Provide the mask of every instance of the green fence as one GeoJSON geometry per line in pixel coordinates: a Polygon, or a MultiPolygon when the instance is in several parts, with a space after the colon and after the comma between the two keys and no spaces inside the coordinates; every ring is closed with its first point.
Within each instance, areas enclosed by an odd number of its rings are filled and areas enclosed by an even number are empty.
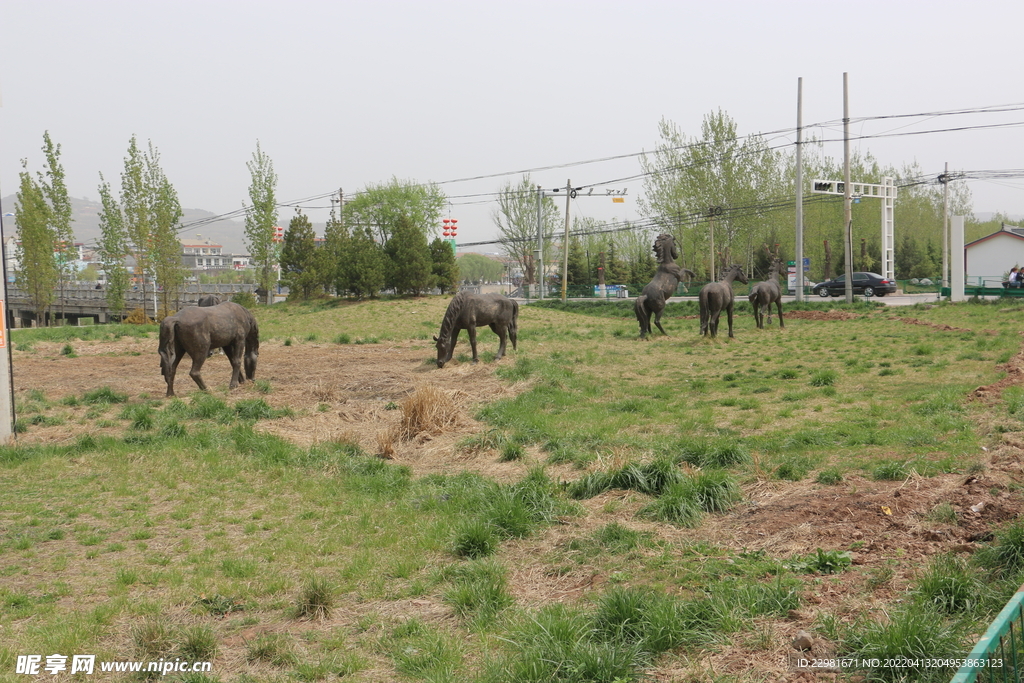
{"type": "Polygon", "coordinates": [[[1024,586],[1021,586],[980,639],[950,683],[972,683],[976,682],[989,683],[1019,683],[1024,680],[1024,586]]]}

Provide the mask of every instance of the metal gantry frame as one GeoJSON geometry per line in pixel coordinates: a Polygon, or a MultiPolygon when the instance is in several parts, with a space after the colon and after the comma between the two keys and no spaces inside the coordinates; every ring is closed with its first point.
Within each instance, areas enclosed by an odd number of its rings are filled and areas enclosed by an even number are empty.
{"type": "MultiPolygon", "coordinates": [[[[887,279],[894,280],[894,216],[895,202],[898,193],[894,177],[884,177],[881,184],[860,183],[851,181],[851,193],[854,199],[858,201],[862,198],[876,198],[881,200],[881,275],[887,279]]],[[[822,194],[844,195],[844,183],[840,181],[813,180],[812,192],[822,194]]]]}

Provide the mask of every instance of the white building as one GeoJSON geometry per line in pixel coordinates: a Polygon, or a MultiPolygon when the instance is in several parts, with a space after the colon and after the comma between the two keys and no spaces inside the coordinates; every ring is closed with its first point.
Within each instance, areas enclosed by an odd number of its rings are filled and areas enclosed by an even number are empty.
{"type": "Polygon", "coordinates": [[[1024,265],[1024,228],[1003,223],[1001,230],[964,245],[964,253],[967,284],[994,287],[1000,287],[1011,267],[1024,265]]]}

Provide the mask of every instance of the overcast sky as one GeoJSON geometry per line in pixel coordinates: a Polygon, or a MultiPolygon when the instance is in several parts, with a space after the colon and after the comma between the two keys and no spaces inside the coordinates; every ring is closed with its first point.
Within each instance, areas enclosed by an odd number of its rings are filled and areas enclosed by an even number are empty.
{"type": "MultiPolygon", "coordinates": [[[[640,173],[636,153],[654,149],[662,116],[693,137],[707,113],[721,108],[737,122],[741,134],[789,131],[795,127],[797,78],[804,77],[804,124],[831,123],[807,132],[835,140],[841,136],[843,72],[849,72],[851,118],[925,113],[1015,104],[1024,108],[1024,4],[1018,0],[843,2],[718,1],[546,2],[361,1],[303,2],[0,0],[0,196],[16,193],[21,158],[41,171],[43,131],[62,146],[69,193],[96,200],[100,171],[117,185],[130,136],[153,141],[183,206],[225,214],[243,207],[250,179],[246,166],[259,140],[279,174],[278,197],[282,203],[302,202],[316,221],[325,220],[327,200],[302,201],[344,188],[346,194],[392,178],[439,182],[460,225],[459,242],[493,239],[493,192],[526,169],[545,187],[572,184],[629,190],[626,203],[577,198],[572,213],[607,219],[635,219],[642,180],[618,181],[640,173]]],[[[979,130],[978,126],[1024,123],[1022,111],[860,122],[852,130],[858,136],[970,127],[960,132],[875,138],[854,143],[888,165],[918,161],[924,172],[938,174],[947,160],[953,170],[1024,169],[1024,125],[979,130]]],[[[975,211],[1024,214],[1024,179],[971,181],[975,211]]],[[[825,153],[841,159],[842,142],[834,142],[825,153]]],[[[282,207],[279,222],[286,224],[294,210],[282,207]]],[[[794,140],[790,131],[772,140],[794,140]]]]}

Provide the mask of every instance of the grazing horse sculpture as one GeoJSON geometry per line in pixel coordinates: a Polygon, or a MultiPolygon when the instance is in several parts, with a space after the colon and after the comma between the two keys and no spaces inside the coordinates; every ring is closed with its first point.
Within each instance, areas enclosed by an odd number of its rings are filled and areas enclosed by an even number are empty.
{"type": "Polygon", "coordinates": [[[253,380],[256,372],[259,346],[259,333],[256,319],[247,309],[233,302],[226,302],[219,305],[210,307],[186,307],[173,316],[168,316],[161,322],[160,329],[159,351],[162,372],[167,384],[167,397],[174,397],[174,380],[177,366],[186,353],[192,358],[192,364],[189,374],[202,391],[208,389],[199,373],[212,348],[223,348],[232,366],[232,372],[229,388],[234,389],[246,379],[253,380]]]}
{"type": "Polygon", "coordinates": [[[765,280],[756,284],[752,288],[748,297],[753,309],[757,329],[764,329],[765,322],[764,317],[767,311],[767,323],[771,325],[771,306],[773,302],[777,306],[780,328],[784,328],[784,323],[781,304],[782,300],[782,290],[778,278],[783,269],[783,263],[781,259],[775,258],[772,262],[769,272],[765,280]]]}
{"type": "Polygon", "coordinates": [[[218,296],[211,294],[200,296],[197,301],[197,305],[201,307],[208,307],[218,305],[221,303],[221,299],[218,296]]]}
{"type": "Polygon", "coordinates": [[[458,292],[450,302],[445,313],[438,336],[434,336],[437,352],[437,365],[440,369],[451,359],[459,335],[462,329],[468,330],[474,364],[478,361],[476,330],[477,326],[488,325],[501,341],[495,360],[499,360],[505,353],[507,339],[511,340],[513,349],[516,349],[517,335],[518,303],[514,300],[499,294],[487,294],[479,295],[466,292],[458,292]]]}
{"type": "Polygon", "coordinates": [[[734,337],[733,330],[733,312],[734,296],[732,288],[733,281],[737,279],[744,284],[748,282],[741,265],[735,264],[726,269],[718,282],[706,284],[701,290],[699,294],[700,324],[700,334],[716,337],[720,315],[723,309],[727,311],[729,338],[734,337]]]}
{"type": "Polygon", "coordinates": [[[651,317],[654,316],[654,323],[663,334],[667,334],[660,322],[668,298],[675,292],[678,285],[684,278],[684,274],[688,274],[691,279],[695,273],[677,265],[673,260],[679,256],[674,237],[669,234],[661,234],[656,239],[653,246],[659,265],[654,278],[644,288],[634,304],[635,313],[639,323],[641,339],[645,339],[651,331],[651,317]]]}

